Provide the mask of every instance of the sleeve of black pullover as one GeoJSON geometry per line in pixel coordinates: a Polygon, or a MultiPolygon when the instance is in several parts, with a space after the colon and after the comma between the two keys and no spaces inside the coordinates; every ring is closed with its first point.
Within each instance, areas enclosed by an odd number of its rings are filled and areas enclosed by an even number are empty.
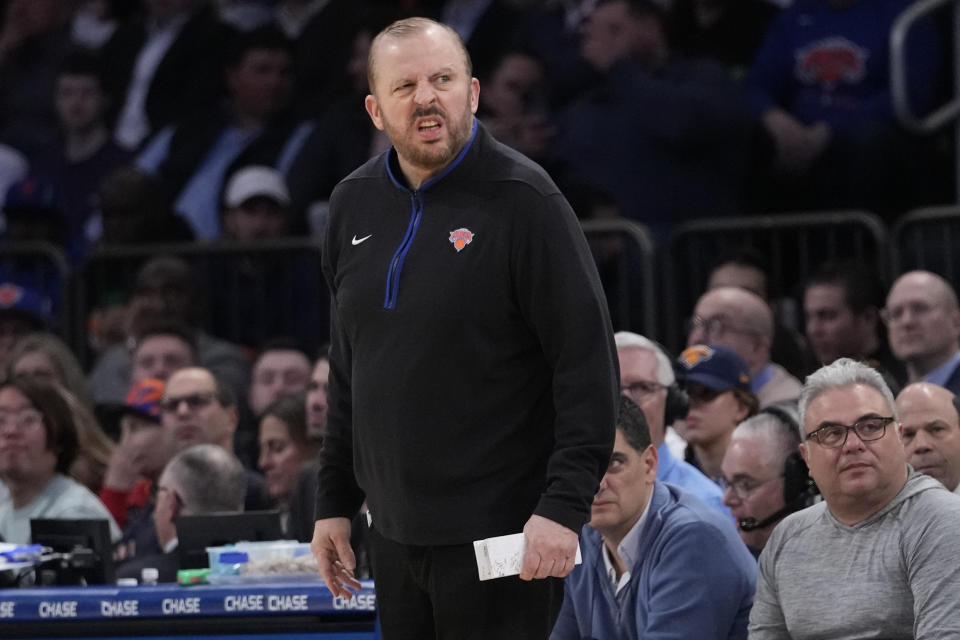
{"type": "Polygon", "coordinates": [[[355,478],[353,460],[352,400],[351,381],[351,350],[348,337],[343,329],[338,314],[336,283],[336,265],[338,236],[332,219],[324,244],[322,260],[324,274],[331,296],[331,320],[330,371],[328,385],[328,407],[327,424],[320,456],[315,514],[316,520],[333,517],[353,517],[363,503],[364,495],[355,478]]]}
{"type": "Polygon", "coordinates": [[[539,339],[546,358],[553,371],[553,398],[556,415],[554,426],[554,448],[548,461],[546,488],[534,512],[578,532],[589,518],[591,502],[611,457],[619,383],[618,363],[606,301],[595,265],[578,220],[562,195],[556,193],[545,196],[531,197],[530,203],[522,203],[528,210],[515,218],[513,264],[514,284],[521,309],[539,339]]]}

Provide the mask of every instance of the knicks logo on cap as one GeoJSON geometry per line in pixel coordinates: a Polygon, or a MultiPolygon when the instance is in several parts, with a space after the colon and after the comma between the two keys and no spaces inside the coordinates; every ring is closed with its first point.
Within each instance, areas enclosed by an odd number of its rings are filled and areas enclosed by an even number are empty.
{"type": "Polygon", "coordinates": [[[449,240],[454,246],[459,253],[464,247],[472,242],[474,235],[471,231],[465,228],[460,228],[450,232],[449,240]]]}
{"type": "Polygon", "coordinates": [[[696,345],[686,348],[681,354],[679,358],[685,367],[689,369],[701,362],[710,359],[713,354],[713,350],[706,346],[700,345],[696,345]]]}

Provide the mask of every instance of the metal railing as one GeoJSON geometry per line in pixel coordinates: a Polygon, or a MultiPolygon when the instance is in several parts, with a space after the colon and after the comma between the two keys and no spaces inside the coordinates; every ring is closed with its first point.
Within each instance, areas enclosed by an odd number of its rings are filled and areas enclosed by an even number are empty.
{"type": "MultiPolygon", "coordinates": [[[[692,221],[679,227],[658,254],[647,228],[629,220],[585,221],[582,227],[597,261],[614,328],[638,331],[676,349],[684,343],[683,322],[706,287],[709,272],[720,256],[737,247],[750,245],[769,259],[769,288],[772,296],[799,299],[802,283],[827,259],[860,258],[884,275],[908,268],[931,268],[960,283],[960,258],[953,259],[951,247],[960,245],[960,206],[913,211],[894,227],[892,246],[885,224],[873,214],[855,211],[794,214],[692,221]]],[[[72,273],[61,253],[49,245],[19,245],[0,251],[0,269],[12,259],[55,277],[60,297],[60,324],[81,358],[87,355],[87,319],[91,309],[110,301],[124,302],[132,292],[137,272],[144,262],[160,254],[180,256],[196,269],[198,283],[207,291],[201,325],[217,336],[254,347],[259,339],[281,334],[296,338],[309,348],[327,341],[329,330],[329,295],[322,277],[320,246],[311,239],[291,239],[263,243],[150,245],[96,250],[79,271],[72,273]]]]}
{"type": "Polygon", "coordinates": [[[658,278],[655,259],[655,249],[651,234],[645,226],[626,219],[590,220],[582,222],[583,230],[594,254],[606,295],[614,329],[635,331],[656,339],[658,327],[656,283],[658,278]]]}
{"type": "Polygon", "coordinates": [[[891,234],[891,274],[896,276],[910,270],[922,269],[938,273],[956,286],[960,281],[960,256],[956,255],[956,247],[960,246],[960,205],[952,205],[919,209],[908,213],[899,219],[893,227],[891,234]]]}
{"type": "MultiPolygon", "coordinates": [[[[874,214],[860,211],[836,211],[809,213],[773,215],[691,221],[678,227],[672,235],[662,262],[665,271],[663,299],[666,303],[664,335],[669,348],[676,350],[684,343],[683,321],[692,311],[698,297],[707,289],[709,274],[719,259],[740,247],[752,247],[766,256],[768,261],[767,288],[770,299],[798,300],[803,283],[826,261],[855,258],[875,266],[879,273],[886,274],[888,257],[888,232],[882,220],[874,214]]],[[[787,309],[786,316],[779,319],[793,329],[799,326],[799,305],[794,309],[787,309]]]]}
{"type": "MultiPolygon", "coordinates": [[[[953,99],[924,117],[917,116],[914,112],[910,100],[907,72],[907,41],[910,29],[918,22],[944,7],[951,5],[953,10],[951,34],[953,38],[955,91],[960,92],[960,0],[917,0],[906,9],[895,21],[890,33],[890,83],[894,110],[901,124],[907,129],[915,133],[925,134],[934,132],[955,121],[960,113],[960,93],[953,99]]],[[[955,163],[956,196],[960,201],[960,127],[955,127],[955,163]]]]}
{"type": "Polygon", "coordinates": [[[133,289],[138,270],[148,260],[159,255],[170,255],[182,258],[195,270],[203,304],[196,311],[202,327],[214,335],[250,347],[257,347],[266,339],[280,335],[296,339],[304,348],[312,351],[329,340],[329,294],[322,276],[320,247],[313,239],[279,239],[259,242],[156,245],[107,248],[93,252],[78,275],[76,303],[77,335],[82,335],[90,311],[100,305],[126,300],[133,289]]]}

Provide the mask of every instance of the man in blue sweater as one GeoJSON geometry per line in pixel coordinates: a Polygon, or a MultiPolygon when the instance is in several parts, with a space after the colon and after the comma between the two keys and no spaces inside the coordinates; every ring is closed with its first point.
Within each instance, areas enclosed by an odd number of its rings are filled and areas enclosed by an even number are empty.
{"type": "Polygon", "coordinates": [[[757,565],[727,519],[694,496],[670,484],[656,482],[657,450],[652,444],[644,414],[629,398],[621,398],[613,456],[592,504],[591,520],[580,536],[583,561],[566,579],[563,606],[550,640],[591,638],[608,640],[686,638],[726,640],[747,638],[747,622],[756,585],[757,565]]]}

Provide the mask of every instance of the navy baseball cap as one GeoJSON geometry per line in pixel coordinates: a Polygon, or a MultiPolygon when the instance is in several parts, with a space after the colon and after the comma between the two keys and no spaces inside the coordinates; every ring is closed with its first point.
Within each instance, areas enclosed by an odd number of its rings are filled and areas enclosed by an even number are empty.
{"type": "Polygon", "coordinates": [[[60,215],[60,210],[55,187],[51,182],[41,179],[32,177],[14,182],[7,191],[4,206],[4,211],[8,216],[20,214],[27,215],[33,214],[60,215]]]}
{"type": "Polygon", "coordinates": [[[31,288],[12,281],[0,282],[0,314],[15,314],[24,318],[36,329],[44,329],[53,323],[53,317],[52,300],[31,288]]]}
{"type": "Polygon", "coordinates": [[[720,346],[694,345],[684,350],[678,359],[686,383],[692,382],[700,384],[716,391],[725,391],[736,388],[750,391],[750,377],[748,365],[740,356],[730,349],[720,346]]]}

